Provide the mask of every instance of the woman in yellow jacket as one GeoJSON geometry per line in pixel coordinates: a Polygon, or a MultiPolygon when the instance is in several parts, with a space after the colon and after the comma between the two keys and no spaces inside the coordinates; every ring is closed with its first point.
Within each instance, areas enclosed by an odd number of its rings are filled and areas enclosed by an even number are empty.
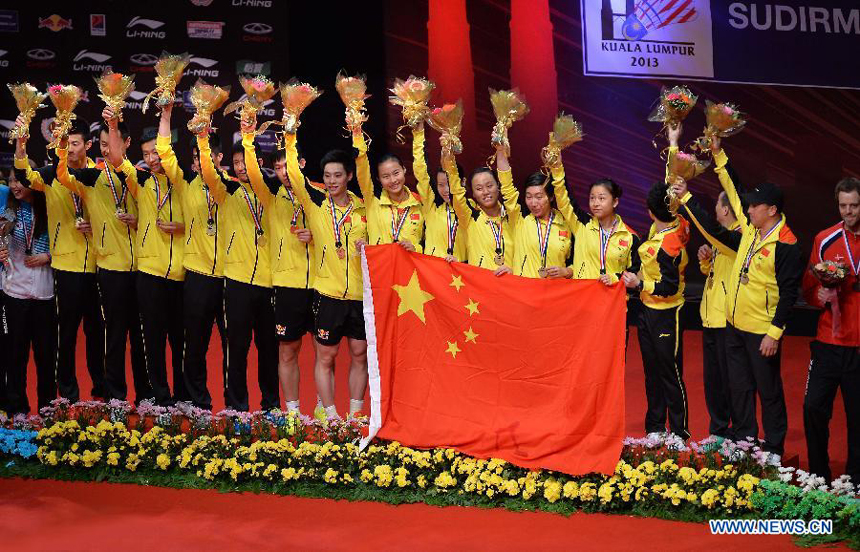
{"type": "MultiPolygon", "coordinates": [[[[465,232],[458,232],[460,223],[452,205],[452,196],[446,171],[440,167],[436,172],[435,193],[431,184],[424,152],[425,137],[424,126],[421,122],[413,130],[413,171],[415,175],[425,223],[425,236],[424,253],[449,260],[465,262],[467,258],[465,232]]],[[[462,169],[458,164],[456,168],[459,177],[462,178],[462,169]]]]}
{"type": "Polygon", "coordinates": [[[495,176],[489,167],[480,167],[474,170],[470,178],[470,187],[474,201],[474,205],[467,200],[466,191],[457,170],[454,158],[442,158],[442,163],[447,175],[453,200],[453,205],[460,227],[458,231],[465,233],[468,264],[492,270],[497,276],[513,272],[515,246],[508,211],[517,207],[517,199],[513,197],[502,197],[499,181],[504,179],[511,182],[510,168],[499,166],[499,180],[495,176]]]}

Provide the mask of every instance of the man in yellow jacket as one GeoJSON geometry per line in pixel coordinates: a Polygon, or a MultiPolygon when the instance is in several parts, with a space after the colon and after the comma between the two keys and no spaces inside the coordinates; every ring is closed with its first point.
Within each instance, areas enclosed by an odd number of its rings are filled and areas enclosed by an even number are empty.
{"type": "MultiPolygon", "coordinates": [[[[725,153],[722,149],[714,155],[715,169],[734,212],[744,214],[739,219],[741,234],[726,229],[703,211],[697,217],[707,238],[716,240],[737,252],[727,283],[726,318],[726,351],[735,439],[757,438],[756,393],[762,402],[762,424],[764,428],[764,450],[770,453],[769,461],[776,465],[781,463],[788,423],[780,369],[780,342],[791,310],[799,294],[803,262],[797,239],[788,227],[783,212],[783,193],[776,185],[764,182],[743,197],[748,207],[745,213],[725,153]]],[[[672,186],[682,203],[688,203],[691,197],[683,181],[678,181],[672,186]]]]}
{"type": "MultiPolygon", "coordinates": [[[[28,136],[17,139],[14,165],[18,181],[34,190],[45,194],[51,252],[51,265],[54,274],[56,307],[58,322],[58,348],[56,362],[56,378],[60,396],[74,403],[81,399],[76,372],[76,347],[79,328],[82,322],[86,341],[87,368],[92,382],[91,397],[107,398],[104,370],[104,331],[96,278],[96,258],[89,213],[81,198],[64,187],[57,179],[55,164],[32,170],[25,149],[28,136]]],[[[89,123],[79,118],[73,121],[68,140],[68,163],[72,170],[96,166],[86,155],[91,145],[89,123]]]]}
{"type": "MultiPolygon", "coordinates": [[[[184,222],[180,187],[174,187],[168,179],[156,151],[156,133],[144,134],[141,140],[141,150],[150,171],[139,170],[129,164],[123,164],[120,155],[121,137],[116,127],[112,124],[109,135],[110,163],[121,168],[126,186],[137,202],[139,214],[136,245],[138,259],[137,290],[144,340],[147,371],[157,404],[170,407],[177,401],[189,401],[183,374],[184,331],[182,324],[182,289],[185,272],[183,265],[184,233],[184,222]],[[168,385],[166,361],[166,341],[170,342],[173,379],[173,393],[168,385]]],[[[170,136],[169,117],[162,115],[158,133],[170,136]]]]}
{"type": "MultiPolygon", "coordinates": [[[[105,369],[108,398],[125,400],[127,395],[125,356],[127,339],[131,346],[131,360],[136,402],[153,397],[146,370],[135,282],[137,262],[135,251],[137,206],[119,175],[120,169],[113,167],[106,161],[104,169],[86,168],[69,171],[67,141],[63,139],[58,150],[57,178],[63,186],[80,196],[89,212],[94,237],[99,293],[105,321],[105,369]]],[[[109,127],[106,121],[100,128],[100,148],[105,159],[109,158],[109,127]]],[[[130,144],[128,129],[121,121],[117,126],[121,137],[122,157],[130,144]]],[[[103,116],[111,118],[106,111],[103,116]]],[[[130,164],[127,159],[122,162],[130,164]]]]}

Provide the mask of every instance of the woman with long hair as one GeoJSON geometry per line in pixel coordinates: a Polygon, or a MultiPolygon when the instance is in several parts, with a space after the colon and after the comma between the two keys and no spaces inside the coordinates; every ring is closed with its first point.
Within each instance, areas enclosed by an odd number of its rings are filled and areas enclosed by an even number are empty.
{"type": "Polygon", "coordinates": [[[46,407],[56,396],[55,365],[57,337],[57,326],[53,296],[53,278],[50,262],[45,196],[34,192],[21,184],[13,173],[10,182],[10,196],[8,202],[15,214],[15,221],[10,233],[7,247],[0,249],[0,261],[4,266],[2,273],[3,317],[7,333],[4,354],[6,358],[6,393],[3,399],[3,409],[10,413],[30,413],[30,406],[27,396],[26,374],[31,345],[33,350],[37,373],[38,408],[46,407]]]}

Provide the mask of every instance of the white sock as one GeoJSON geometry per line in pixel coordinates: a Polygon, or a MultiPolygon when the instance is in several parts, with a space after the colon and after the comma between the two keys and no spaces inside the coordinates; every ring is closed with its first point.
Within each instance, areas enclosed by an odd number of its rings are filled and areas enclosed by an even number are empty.
{"type": "Polygon", "coordinates": [[[350,408],[349,413],[354,414],[361,411],[363,407],[364,401],[360,400],[350,399],[350,408]]]}
{"type": "Polygon", "coordinates": [[[326,407],[325,408],[326,417],[329,419],[339,418],[336,408],[333,404],[332,406],[326,407]]]}
{"type": "Polygon", "coordinates": [[[286,401],[286,406],[287,412],[294,412],[299,413],[299,402],[300,401],[297,400],[293,401],[286,401]]]}

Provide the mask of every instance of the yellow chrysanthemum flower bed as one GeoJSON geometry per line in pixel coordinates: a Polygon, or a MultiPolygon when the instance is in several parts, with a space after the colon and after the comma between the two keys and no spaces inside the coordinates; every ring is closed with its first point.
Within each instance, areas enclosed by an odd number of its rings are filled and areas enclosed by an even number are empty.
{"type": "Polygon", "coordinates": [[[751,509],[750,498],[759,486],[760,478],[739,471],[732,465],[698,469],[680,464],[677,459],[632,461],[620,460],[613,475],[590,474],[576,477],[549,471],[530,471],[498,459],[475,459],[451,449],[415,450],[394,442],[373,444],[361,452],[353,442],[313,442],[295,437],[253,441],[222,435],[195,435],[167,431],[158,425],[143,433],[120,422],[101,421],[84,427],[76,420],[57,422],[37,433],[38,459],[44,466],[100,471],[105,477],[145,471],[153,482],[158,474],[173,474],[240,489],[244,485],[285,494],[301,485],[317,485],[316,489],[331,489],[332,496],[340,496],[333,490],[355,490],[354,497],[396,501],[417,501],[449,496],[453,503],[493,504],[564,511],[629,511],[642,513],[686,509],[707,517],[746,515],[751,509]]]}

